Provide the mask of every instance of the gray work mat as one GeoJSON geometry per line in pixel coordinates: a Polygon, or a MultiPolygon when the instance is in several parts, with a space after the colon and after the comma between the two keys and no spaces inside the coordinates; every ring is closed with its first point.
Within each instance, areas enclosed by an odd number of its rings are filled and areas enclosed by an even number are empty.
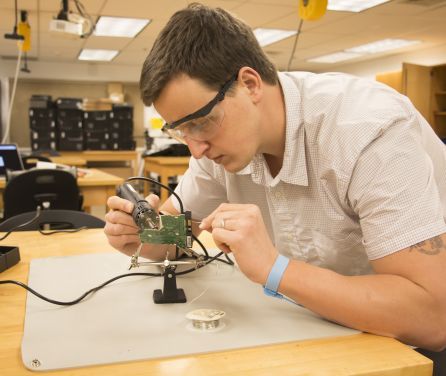
{"type": "MultiPolygon", "coordinates": [[[[152,299],[153,289],[162,288],[164,278],[134,276],[121,279],[109,285],[84,301],[74,306],[57,306],[43,301],[28,292],[22,351],[22,359],[25,366],[30,369],[40,371],[202,353],[324,337],[351,335],[356,331],[323,320],[307,310],[288,302],[265,296],[262,287],[249,281],[237,268],[214,262],[210,265],[186,275],[177,277],[178,288],[184,288],[188,302],[183,304],[154,304],[152,299]],[[205,332],[191,328],[189,320],[184,316],[190,311],[199,308],[215,308],[226,312],[220,330],[205,332]]],[[[29,286],[46,296],[56,300],[69,301],[78,297],[88,290],[115,276],[128,272],[129,258],[117,252],[31,260],[29,277],[29,286]]],[[[131,272],[160,272],[156,267],[142,267],[131,272]]]]}

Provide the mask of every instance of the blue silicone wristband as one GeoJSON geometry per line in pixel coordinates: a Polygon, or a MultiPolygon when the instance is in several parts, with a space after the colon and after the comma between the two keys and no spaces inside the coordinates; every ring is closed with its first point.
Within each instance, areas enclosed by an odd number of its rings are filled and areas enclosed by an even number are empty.
{"type": "Polygon", "coordinates": [[[278,255],[278,256],[270,272],[264,287],[264,293],[267,295],[281,298],[283,296],[277,292],[280,282],[286,269],[288,265],[290,260],[286,257],[282,255],[278,255]]]}

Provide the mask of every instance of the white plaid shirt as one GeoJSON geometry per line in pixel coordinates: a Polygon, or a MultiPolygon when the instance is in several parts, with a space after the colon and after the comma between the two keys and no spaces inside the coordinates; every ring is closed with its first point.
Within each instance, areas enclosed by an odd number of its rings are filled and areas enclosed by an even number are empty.
{"type": "Polygon", "coordinates": [[[369,260],[380,258],[446,231],[445,219],[446,207],[446,148],[408,99],[384,85],[368,80],[338,73],[316,74],[296,71],[295,73],[278,73],[286,104],[286,136],[285,155],[282,168],[277,176],[273,178],[262,155],[256,155],[250,164],[240,172],[230,173],[206,158],[198,160],[191,158],[190,165],[176,190],[182,199],[186,210],[191,210],[194,218],[200,219],[208,215],[222,202],[241,203],[252,203],[259,206],[270,235],[277,249],[281,254],[348,275],[357,275],[371,272],[369,260]]]}

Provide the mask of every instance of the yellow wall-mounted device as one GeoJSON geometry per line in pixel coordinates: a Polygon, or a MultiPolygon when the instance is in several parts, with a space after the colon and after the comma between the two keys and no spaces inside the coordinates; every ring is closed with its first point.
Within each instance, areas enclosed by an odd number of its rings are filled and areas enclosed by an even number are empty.
{"type": "Polygon", "coordinates": [[[328,0],[299,0],[298,7],[298,11],[299,17],[303,20],[308,20],[312,21],[317,20],[323,16],[326,12],[328,0]]]}
{"type": "Polygon", "coordinates": [[[18,45],[22,52],[28,52],[31,48],[31,41],[30,37],[31,33],[31,28],[28,22],[27,15],[27,11],[21,11],[21,20],[18,24],[17,33],[22,36],[24,37],[24,41],[18,42],[18,45]]]}

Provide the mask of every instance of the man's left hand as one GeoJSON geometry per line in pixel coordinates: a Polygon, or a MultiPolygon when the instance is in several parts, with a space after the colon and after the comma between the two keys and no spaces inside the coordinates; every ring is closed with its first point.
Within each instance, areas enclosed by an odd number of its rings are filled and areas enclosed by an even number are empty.
{"type": "Polygon", "coordinates": [[[271,269],[278,255],[278,253],[271,241],[264,223],[260,210],[256,205],[248,204],[229,204],[225,203],[220,205],[216,210],[207,217],[203,219],[200,225],[200,229],[210,231],[218,248],[227,253],[232,252],[240,269],[248,278],[257,283],[265,284],[271,269]]]}

